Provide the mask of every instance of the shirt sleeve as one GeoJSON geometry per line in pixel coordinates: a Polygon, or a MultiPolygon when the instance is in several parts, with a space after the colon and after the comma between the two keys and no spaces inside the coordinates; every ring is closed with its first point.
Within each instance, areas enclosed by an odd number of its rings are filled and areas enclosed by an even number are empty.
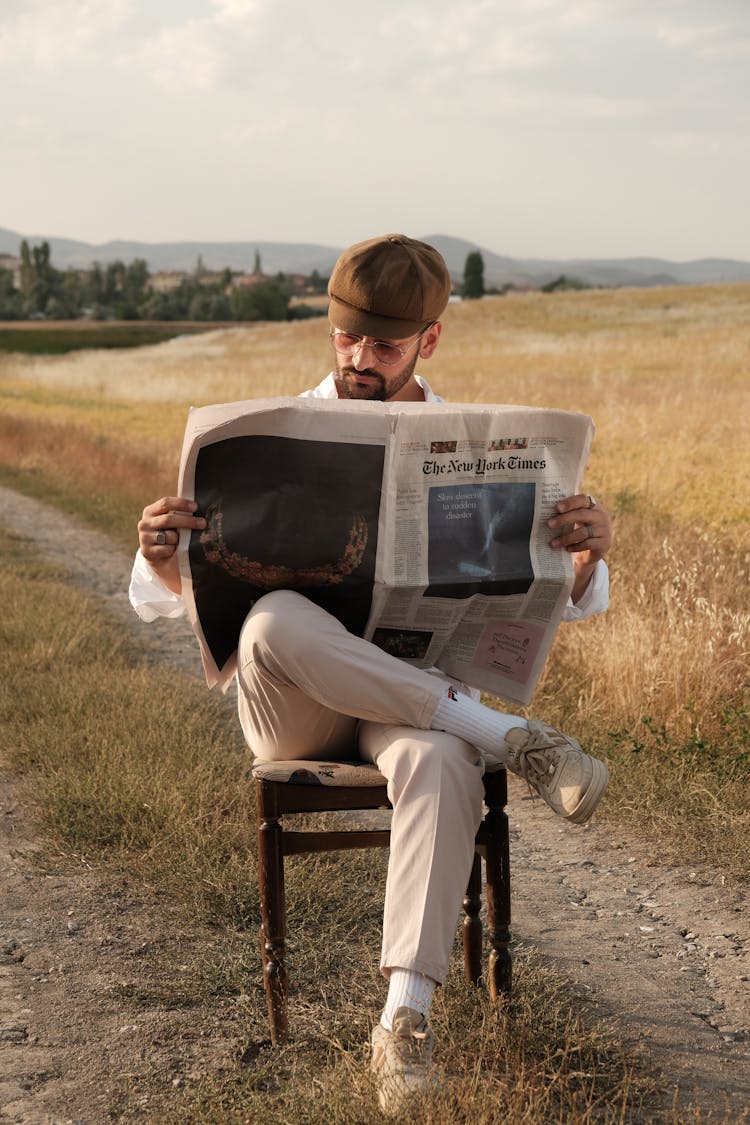
{"type": "Polygon", "coordinates": [[[172,591],[164,584],[139,551],[136,554],[129,586],[129,599],[138,616],[145,622],[151,622],[160,617],[176,618],[182,616],[186,609],[184,599],[172,591]]]}
{"type": "Polygon", "coordinates": [[[579,600],[575,605],[570,598],[563,614],[563,621],[577,621],[604,611],[609,607],[609,574],[607,565],[604,560],[599,560],[588,586],[579,600]]]}

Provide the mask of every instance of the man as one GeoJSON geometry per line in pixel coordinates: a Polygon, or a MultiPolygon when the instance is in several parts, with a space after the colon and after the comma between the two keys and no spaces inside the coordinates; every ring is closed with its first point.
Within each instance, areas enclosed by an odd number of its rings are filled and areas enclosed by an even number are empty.
{"type": "MultiPolygon", "coordinates": [[[[259,759],[348,757],[355,740],[361,757],[374,762],[385,776],[393,808],[381,965],[389,984],[385,1007],[372,1035],[372,1063],[383,1108],[392,1113],[429,1078],[432,1036],[427,1023],[433,991],[446,975],[457,920],[474,853],[474,837],[482,814],[483,764],[503,765],[526,779],[558,815],[580,824],[590,818],[609,781],[605,765],[583,753],[577,743],[542,723],[506,715],[481,705],[465,688],[437,672],[416,669],[347,631],[337,620],[296,592],[278,589],[258,599],[242,628],[238,651],[239,717],[248,746],[259,759]]],[[[306,397],[442,402],[415,370],[418,359],[429,360],[438,346],[452,282],[444,260],[434,248],[402,235],[388,235],[354,245],[340,256],[329,282],[331,336],[336,369],[306,397]]],[[[193,502],[170,496],[146,507],[138,527],[140,547],[131,584],[131,601],[144,619],[183,612],[176,549],[181,529],[202,529],[206,524],[193,502]]],[[[610,518],[589,496],[577,495],[561,501],[550,523],[552,547],[574,553],[575,579],[566,618],[577,619],[607,608],[608,574],[603,558],[611,543],[610,518]]]]}

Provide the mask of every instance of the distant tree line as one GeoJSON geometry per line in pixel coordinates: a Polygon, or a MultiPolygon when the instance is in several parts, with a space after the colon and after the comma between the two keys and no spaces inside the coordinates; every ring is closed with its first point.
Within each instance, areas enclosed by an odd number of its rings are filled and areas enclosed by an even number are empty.
{"type": "MultiPolygon", "coordinates": [[[[173,288],[157,288],[144,258],[126,264],[118,260],[105,265],[95,264],[86,270],[59,270],[51,264],[49,242],[30,246],[25,239],[20,245],[20,276],[17,285],[12,270],[0,268],[0,320],[64,319],[237,322],[297,319],[321,314],[321,310],[291,300],[300,290],[283,272],[269,278],[262,274],[260,255],[256,252],[252,276],[234,274],[228,268],[218,273],[206,270],[200,257],[193,272],[182,276],[173,288]]],[[[467,254],[460,293],[466,299],[478,299],[486,293],[505,292],[485,285],[483,257],[478,250],[467,254]]],[[[585,288],[585,282],[562,274],[541,288],[545,292],[585,288]]],[[[328,280],[315,271],[306,280],[304,291],[310,294],[325,294],[328,280]]]]}
{"type": "MultiPolygon", "coordinates": [[[[505,285],[500,289],[490,288],[485,285],[483,256],[480,251],[473,251],[466,255],[461,292],[463,299],[479,299],[487,293],[508,293],[515,287],[511,284],[505,285]]],[[[571,290],[581,290],[591,288],[587,283],[575,277],[562,274],[540,287],[542,293],[552,293],[571,290]]]]}
{"type": "Polygon", "coordinates": [[[541,286],[541,291],[545,293],[552,293],[561,291],[576,290],[581,290],[591,288],[588,284],[580,279],[563,274],[541,286]]]}
{"type": "MultiPolygon", "coordinates": [[[[252,284],[244,283],[227,269],[217,275],[207,273],[199,259],[194,272],[181,278],[176,286],[168,291],[158,291],[151,283],[152,276],[144,259],[135,259],[127,264],[117,260],[104,266],[96,263],[87,270],[59,270],[52,265],[48,241],[31,247],[25,239],[20,246],[20,281],[16,287],[13,271],[0,268],[0,320],[51,319],[233,321],[284,320],[319,315],[319,311],[304,304],[290,305],[296,287],[283,272],[272,278],[254,277],[252,284]]],[[[306,288],[310,293],[325,293],[327,280],[314,271],[306,288]]],[[[260,259],[256,252],[255,274],[260,274],[260,259]]]]}

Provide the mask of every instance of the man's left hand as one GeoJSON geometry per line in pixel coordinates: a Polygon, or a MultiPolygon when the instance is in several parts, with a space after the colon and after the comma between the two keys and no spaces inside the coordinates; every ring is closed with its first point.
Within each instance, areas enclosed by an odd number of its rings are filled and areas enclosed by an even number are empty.
{"type": "Polygon", "coordinates": [[[577,555],[584,555],[589,557],[573,560],[577,562],[594,563],[605,556],[612,543],[612,530],[611,519],[607,511],[600,507],[590,495],[574,495],[558,502],[556,506],[557,515],[548,520],[548,526],[557,533],[550,544],[553,548],[564,549],[577,555]]]}

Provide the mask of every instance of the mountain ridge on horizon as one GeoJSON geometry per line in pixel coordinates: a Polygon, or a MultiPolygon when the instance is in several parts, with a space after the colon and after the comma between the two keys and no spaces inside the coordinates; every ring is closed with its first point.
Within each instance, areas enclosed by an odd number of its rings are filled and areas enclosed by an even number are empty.
{"type": "MultiPolygon", "coordinates": [[[[147,242],[136,240],[113,240],[100,244],[43,235],[27,235],[0,227],[0,253],[18,255],[21,241],[25,238],[31,244],[48,241],[53,265],[59,269],[72,268],[87,269],[97,262],[103,265],[115,260],[128,261],[143,257],[152,272],[167,270],[193,271],[199,258],[207,269],[229,269],[252,271],[257,252],[265,273],[328,274],[342,248],[313,243],[290,243],[266,240],[147,242]]],[[[590,285],[643,287],[676,284],[703,284],[750,281],[750,262],[715,257],[679,262],[647,256],[596,259],[581,257],[566,259],[540,258],[517,258],[498,254],[470,240],[441,234],[429,234],[418,236],[436,247],[443,255],[454,278],[462,278],[466,254],[479,250],[484,260],[486,285],[496,287],[507,285],[539,287],[564,274],[590,285]]]]}

